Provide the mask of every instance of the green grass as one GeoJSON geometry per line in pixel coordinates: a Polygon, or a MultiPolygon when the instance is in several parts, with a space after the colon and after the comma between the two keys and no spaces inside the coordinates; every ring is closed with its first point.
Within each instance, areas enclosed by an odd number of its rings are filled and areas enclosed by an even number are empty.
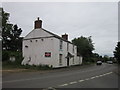
{"type": "Polygon", "coordinates": [[[2,63],[2,67],[3,71],[5,69],[24,69],[37,70],[49,70],[53,68],[51,67],[50,67],[47,65],[37,65],[39,66],[34,65],[30,66],[32,65],[21,65],[20,63],[8,61],[6,61],[2,63]]]}

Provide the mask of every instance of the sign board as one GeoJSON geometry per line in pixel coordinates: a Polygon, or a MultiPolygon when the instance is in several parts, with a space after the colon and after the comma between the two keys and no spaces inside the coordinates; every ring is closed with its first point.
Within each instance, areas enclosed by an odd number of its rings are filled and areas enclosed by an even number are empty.
{"type": "Polygon", "coordinates": [[[45,52],[45,57],[51,57],[51,52],[45,52]]]}

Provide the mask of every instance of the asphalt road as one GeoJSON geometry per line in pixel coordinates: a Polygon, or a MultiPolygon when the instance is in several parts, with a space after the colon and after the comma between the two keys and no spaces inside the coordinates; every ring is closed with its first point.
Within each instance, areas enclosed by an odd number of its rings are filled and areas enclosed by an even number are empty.
{"type": "Polygon", "coordinates": [[[42,88],[49,89],[54,88],[52,89],[59,88],[118,88],[118,74],[116,73],[117,69],[117,65],[113,64],[104,64],[100,66],[95,65],[85,66],[86,67],[82,66],[72,67],[68,68],[53,70],[52,71],[43,73],[39,72],[30,72],[12,73],[6,73],[8,74],[3,73],[3,78],[2,76],[3,82],[2,81],[3,88],[42,88]]]}

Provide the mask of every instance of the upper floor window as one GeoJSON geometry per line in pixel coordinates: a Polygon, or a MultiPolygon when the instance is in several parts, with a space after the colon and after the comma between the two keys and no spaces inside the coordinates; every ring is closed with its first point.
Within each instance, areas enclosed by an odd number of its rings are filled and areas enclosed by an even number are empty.
{"type": "Polygon", "coordinates": [[[60,49],[63,49],[63,42],[64,41],[60,40],[60,49]]]}
{"type": "Polygon", "coordinates": [[[27,44],[26,46],[25,44],[25,48],[28,48],[27,44]]]}
{"type": "Polygon", "coordinates": [[[74,44],[73,46],[73,54],[74,52],[74,44]]]}
{"type": "Polygon", "coordinates": [[[67,51],[69,51],[69,43],[67,43],[67,51]]]}
{"type": "Polygon", "coordinates": [[[32,42],[32,40],[29,41],[32,42]]]}

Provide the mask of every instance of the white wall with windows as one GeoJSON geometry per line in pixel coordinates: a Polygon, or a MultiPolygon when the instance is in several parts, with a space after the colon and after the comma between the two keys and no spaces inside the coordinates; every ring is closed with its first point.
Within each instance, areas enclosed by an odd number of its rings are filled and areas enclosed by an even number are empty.
{"type": "Polygon", "coordinates": [[[68,52],[72,54],[75,57],[69,58],[69,66],[74,65],[81,64],[82,60],[82,58],[77,57],[77,47],[74,45],[66,41],[55,37],[49,33],[41,29],[35,29],[31,32],[24,38],[23,43],[23,53],[24,61],[23,59],[22,64],[27,65],[25,64],[34,65],[38,65],[43,64],[47,65],[46,64],[50,66],[52,65],[54,68],[59,67],[64,67],[68,65],[67,59],[66,57],[68,53],[68,52]]]}

